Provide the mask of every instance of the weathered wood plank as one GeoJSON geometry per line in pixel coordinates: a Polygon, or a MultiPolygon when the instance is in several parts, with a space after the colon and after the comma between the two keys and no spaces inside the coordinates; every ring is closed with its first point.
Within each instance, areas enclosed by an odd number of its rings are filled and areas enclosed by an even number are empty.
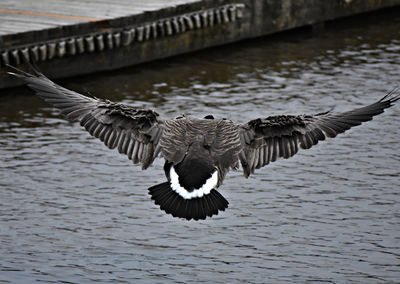
{"type": "Polygon", "coordinates": [[[184,3],[196,2],[199,0],[179,1],[181,0],[171,1],[128,1],[124,0],[112,1],[113,2],[100,0],[90,1],[76,1],[60,0],[56,1],[46,0],[36,1],[18,0],[12,1],[6,0],[2,2],[1,9],[6,9],[26,11],[39,12],[53,14],[68,15],[92,17],[109,19],[115,17],[120,17],[129,15],[142,13],[148,11],[155,11],[163,8],[181,4],[184,3]]]}
{"type": "Polygon", "coordinates": [[[73,24],[81,22],[81,20],[70,18],[50,17],[40,16],[25,14],[13,14],[1,13],[0,11],[0,16],[1,22],[0,27],[1,27],[9,22],[11,22],[15,24],[19,22],[21,22],[24,26],[25,24],[26,29],[31,29],[30,24],[32,23],[33,24],[40,23],[44,25],[52,26],[67,25],[73,24]]]}
{"type": "MultiPolygon", "coordinates": [[[[38,30],[43,30],[47,28],[53,28],[57,26],[65,26],[82,23],[89,22],[91,17],[94,20],[111,19],[142,14],[146,12],[158,10],[178,5],[199,2],[199,0],[171,0],[167,1],[153,0],[149,1],[135,0],[118,0],[110,2],[109,0],[56,0],[42,0],[38,1],[26,0],[2,0],[0,8],[0,37],[13,34],[38,30]]],[[[0,49],[1,47],[1,38],[0,40],[0,49]]]]}

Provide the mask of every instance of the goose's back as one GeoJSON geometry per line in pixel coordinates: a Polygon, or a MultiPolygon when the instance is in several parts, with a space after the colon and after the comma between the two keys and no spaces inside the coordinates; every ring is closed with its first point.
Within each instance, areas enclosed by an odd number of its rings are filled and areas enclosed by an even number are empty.
{"type": "Polygon", "coordinates": [[[166,160],[175,164],[180,163],[188,154],[193,153],[193,155],[203,155],[202,159],[210,161],[216,166],[223,168],[227,168],[236,166],[238,159],[238,154],[242,148],[238,131],[238,125],[229,120],[221,119],[202,119],[189,117],[179,118],[180,119],[170,120],[165,122],[165,128],[161,139],[162,155],[166,160]]]}

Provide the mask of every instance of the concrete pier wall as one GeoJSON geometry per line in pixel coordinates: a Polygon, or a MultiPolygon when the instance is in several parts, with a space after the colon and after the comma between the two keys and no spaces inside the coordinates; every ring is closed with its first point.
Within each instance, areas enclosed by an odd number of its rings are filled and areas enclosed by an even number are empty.
{"type": "MultiPolygon", "coordinates": [[[[307,25],[313,25],[327,21],[393,6],[400,5],[400,0],[331,0],[327,1],[319,0],[212,0],[192,1],[186,3],[162,7],[157,10],[145,11],[105,19],[82,17],[73,23],[64,23],[21,32],[8,32],[0,34],[0,88],[10,87],[20,85],[19,81],[9,77],[6,71],[6,64],[16,65],[22,67],[25,60],[35,61],[41,70],[53,78],[65,77],[91,73],[104,70],[110,70],[206,48],[270,34],[307,25]]],[[[9,16],[12,10],[5,7],[0,13],[0,19],[5,15],[9,16]]],[[[35,13],[30,13],[25,21],[31,17],[36,17],[35,13]]]]}

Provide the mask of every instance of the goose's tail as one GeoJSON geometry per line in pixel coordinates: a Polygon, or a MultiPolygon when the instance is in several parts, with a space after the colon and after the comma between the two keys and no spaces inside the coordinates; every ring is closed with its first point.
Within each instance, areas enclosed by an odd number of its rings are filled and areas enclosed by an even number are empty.
{"type": "Polygon", "coordinates": [[[166,213],[170,214],[174,217],[186,218],[188,220],[194,219],[196,221],[200,219],[203,220],[208,216],[210,217],[218,214],[219,210],[223,211],[227,208],[229,203],[219,192],[214,189],[211,190],[209,194],[204,195],[201,197],[186,199],[181,196],[170,187],[170,182],[165,182],[160,184],[153,186],[148,189],[152,199],[155,201],[155,204],[160,205],[160,209],[164,210],[166,213]]]}

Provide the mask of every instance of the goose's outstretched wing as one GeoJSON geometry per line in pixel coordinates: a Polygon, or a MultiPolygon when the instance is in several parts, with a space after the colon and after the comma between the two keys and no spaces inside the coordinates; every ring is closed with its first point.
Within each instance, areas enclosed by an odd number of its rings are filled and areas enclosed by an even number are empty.
{"type": "Polygon", "coordinates": [[[57,108],[70,120],[77,121],[93,136],[103,141],[105,145],[111,149],[118,148],[119,152],[125,154],[135,163],[142,163],[142,168],[145,169],[150,165],[158,154],[157,146],[163,131],[163,121],[155,111],[133,107],[122,104],[96,98],[85,96],[57,85],[42,74],[35,70],[35,74],[30,74],[16,68],[10,66],[16,73],[10,72],[9,73],[23,80],[40,97],[57,108]]]}
{"type": "Polygon", "coordinates": [[[396,101],[400,99],[400,89],[395,89],[378,101],[370,105],[360,108],[345,112],[337,113],[326,112],[314,115],[286,115],[270,116],[266,118],[260,118],[252,120],[240,126],[239,133],[243,149],[240,158],[246,178],[257,169],[277,160],[278,158],[282,157],[286,159],[294,155],[298,152],[299,148],[308,149],[327,137],[333,138],[338,134],[342,133],[354,126],[360,125],[363,122],[371,120],[374,116],[379,114],[389,107],[396,101]]]}

